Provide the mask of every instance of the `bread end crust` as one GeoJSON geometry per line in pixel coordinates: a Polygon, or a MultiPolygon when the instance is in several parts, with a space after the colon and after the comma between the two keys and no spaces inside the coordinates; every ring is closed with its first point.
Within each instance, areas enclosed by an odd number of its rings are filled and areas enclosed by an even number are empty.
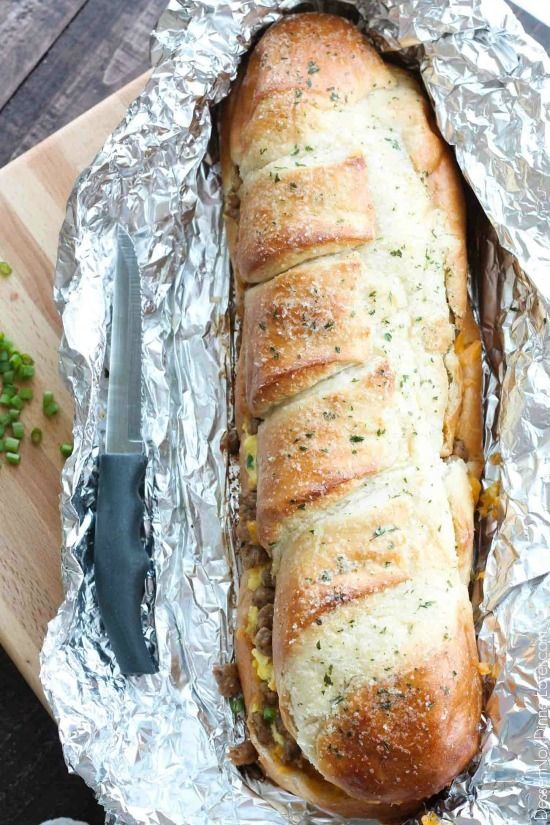
{"type": "Polygon", "coordinates": [[[248,615],[252,602],[252,592],[247,585],[247,574],[242,579],[239,595],[236,640],[236,657],[247,715],[247,725],[250,738],[258,753],[258,761],[266,776],[280,787],[316,806],[326,812],[349,818],[364,817],[377,819],[385,825],[396,825],[419,809],[420,803],[416,801],[411,804],[400,806],[383,804],[374,802],[370,804],[347,795],[333,784],[328,782],[311,766],[306,770],[283,764],[274,751],[260,743],[250,722],[250,708],[261,698],[260,681],[253,665],[252,651],[253,645],[247,632],[248,615]]]}

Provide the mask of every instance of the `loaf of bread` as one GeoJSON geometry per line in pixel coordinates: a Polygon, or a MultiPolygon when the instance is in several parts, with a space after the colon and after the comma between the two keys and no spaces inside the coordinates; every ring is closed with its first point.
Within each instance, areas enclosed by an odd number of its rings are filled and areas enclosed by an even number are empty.
{"type": "Polygon", "coordinates": [[[464,197],[452,155],[437,132],[425,97],[409,74],[385,63],[352,24],[336,16],[313,13],[288,16],[267,31],[253,51],[225,106],[220,130],[227,231],[242,322],[236,398],[242,473],[241,533],[245,565],[240,592],[237,656],[250,734],[266,774],[283,787],[333,813],[398,821],[447,785],[468,764],[478,748],[481,689],[468,585],[473,541],[473,517],[481,467],[480,340],[468,303],[464,197]]]}

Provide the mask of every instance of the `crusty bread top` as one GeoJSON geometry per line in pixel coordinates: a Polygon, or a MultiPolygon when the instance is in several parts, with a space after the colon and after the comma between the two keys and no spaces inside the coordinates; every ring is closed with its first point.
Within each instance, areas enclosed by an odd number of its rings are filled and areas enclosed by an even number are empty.
{"type": "MultiPolygon", "coordinates": [[[[330,782],[364,803],[408,804],[440,790],[469,760],[477,748],[480,693],[471,608],[466,587],[471,558],[474,502],[481,455],[479,335],[467,303],[464,199],[453,158],[435,129],[426,99],[408,74],[386,65],[351,24],[331,15],[308,14],[285,18],[262,37],[227,106],[222,137],[222,157],[229,243],[238,283],[243,290],[244,325],[239,366],[239,415],[246,427],[253,417],[260,418],[254,459],[257,482],[257,533],[261,544],[272,553],[277,580],[273,634],[275,675],[283,716],[307,758],[330,782]]],[[[243,475],[246,479],[247,448],[243,447],[243,475]]]]}
{"type": "MultiPolygon", "coordinates": [[[[369,806],[363,801],[348,795],[335,785],[327,781],[310,765],[283,764],[276,748],[263,744],[257,736],[253,725],[249,725],[249,736],[257,751],[260,764],[268,777],[284,789],[316,805],[326,811],[348,818],[361,818],[368,817],[389,824],[401,822],[404,816],[414,813],[417,806],[416,800],[404,806],[396,806],[373,801],[369,806]]],[[[238,613],[238,626],[235,643],[240,677],[246,708],[261,707],[262,697],[259,678],[254,665],[255,660],[252,655],[253,642],[247,629],[249,611],[252,605],[252,591],[248,586],[248,573],[244,572],[240,587],[238,613]]]]}
{"type": "MultiPolygon", "coordinates": [[[[306,130],[310,130],[310,123],[323,125],[323,115],[335,109],[341,100],[350,103],[361,100],[374,88],[387,85],[392,80],[384,63],[354,26],[341,19],[326,14],[289,16],[265,33],[251,55],[238,92],[238,104],[232,117],[229,138],[232,157],[244,176],[292,153],[306,130]]],[[[334,140],[326,144],[329,151],[334,151],[334,140]]]]}

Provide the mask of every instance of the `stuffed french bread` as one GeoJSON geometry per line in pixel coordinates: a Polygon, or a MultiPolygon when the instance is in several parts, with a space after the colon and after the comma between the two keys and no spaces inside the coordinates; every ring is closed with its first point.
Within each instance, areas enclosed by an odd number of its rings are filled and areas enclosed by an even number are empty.
{"type": "Polygon", "coordinates": [[[240,529],[245,563],[240,592],[237,656],[250,736],[266,774],[283,787],[333,813],[395,821],[417,809],[423,800],[444,788],[469,763],[478,746],[481,688],[468,587],[473,539],[473,516],[481,469],[480,340],[468,303],[464,205],[459,176],[450,152],[436,131],[426,99],[410,75],[385,63],[352,24],[336,16],[312,13],[286,17],[261,37],[228,100],[222,117],[221,142],[227,232],[243,323],[236,396],[243,492],[240,529]]]}

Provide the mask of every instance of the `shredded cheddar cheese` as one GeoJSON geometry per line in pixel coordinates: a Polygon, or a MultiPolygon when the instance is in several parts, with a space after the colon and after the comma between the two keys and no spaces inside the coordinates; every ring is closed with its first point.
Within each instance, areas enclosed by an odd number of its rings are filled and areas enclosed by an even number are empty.
{"type": "Polygon", "coordinates": [[[273,664],[271,659],[263,654],[255,648],[252,649],[253,662],[253,666],[260,680],[267,682],[270,690],[275,690],[274,676],[273,669],[273,664]]]}
{"type": "Polygon", "coordinates": [[[257,566],[249,569],[247,579],[247,586],[249,590],[254,591],[261,585],[262,573],[264,568],[261,566],[257,566]]]}
{"type": "Polygon", "coordinates": [[[496,664],[492,665],[486,662],[478,662],[478,670],[481,676],[488,676],[496,680],[498,673],[498,667],[496,664]]]}
{"type": "Polygon", "coordinates": [[[441,821],[437,815],[433,812],[429,812],[429,813],[421,817],[421,821],[422,825],[441,825],[441,821]]]}
{"type": "Polygon", "coordinates": [[[485,517],[490,516],[494,518],[496,517],[499,505],[500,481],[497,480],[481,494],[479,508],[479,513],[481,517],[485,517]]]}
{"type": "Polygon", "coordinates": [[[248,479],[248,485],[250,489],[255,489],[257,484],[257,436],[248,434],[245,429],[246,434],[243,443],[244,458],[248,479]]]}
{"type": "Polygon", "coordinates": [[[258,544],[257,524],[255,520],[253,521],[248,521],[246,525],[250,540],[255,544],[258,544]]]}
{"type": "Polygon", "coordinates": [[[478,479],[474,475],[469,475],[469,480],[474,506],[478,501],[481,490],[481,485],[478,479]]]}
{"type": "Polygon", "coordinates": [[[253,637],[256,631],[259,610],[257,606],[252,605],[248,610],[247,623],[246,631],[250,637],[253,637]]]}

